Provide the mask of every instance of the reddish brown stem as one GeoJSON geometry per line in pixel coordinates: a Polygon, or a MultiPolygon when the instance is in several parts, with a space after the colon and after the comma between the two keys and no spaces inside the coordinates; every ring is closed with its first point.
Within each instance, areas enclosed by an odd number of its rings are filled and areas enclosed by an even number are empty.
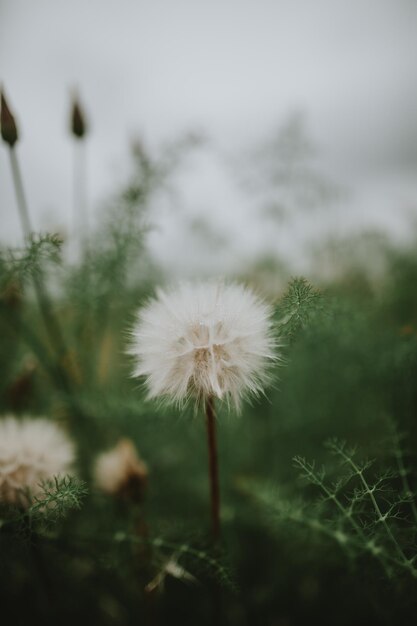
{"type": "Polygon", "coordinates": [[[210,490],[211,508],[211,519],[213,539],[217,542],[220,537],[220,496],[219,483],[218,460],[216,434],[216,420],[214,404],[214,398],[210,396],[207,398],[205,407],[206,413],[207,435],[209,463],[210,490]]]}

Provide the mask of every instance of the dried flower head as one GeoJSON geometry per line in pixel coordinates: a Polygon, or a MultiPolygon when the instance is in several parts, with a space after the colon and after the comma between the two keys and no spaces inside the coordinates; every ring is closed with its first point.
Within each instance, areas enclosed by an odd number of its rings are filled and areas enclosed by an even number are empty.
{"type": "Polygon", "coordinates": [[[30,498],[38,495],[42,492],[41,483],[69,473],[75,456],[74,446],[62,429],[47,419],[24,418],[20,419],[9,416],[0,420],[0,501],[26,507],[30,504],[30,498]]]}
{"type": "Polygon", "coordinates": [[[99,455],[96,461],[94,471],[95,481],[98,487],[108,494],[114,495],[138,501],[142,501],[146,490],[148,475],[148,470],[146,465],[140,458],[132,441],[126,438],[119,441],[114,448],[99,455]]]}
{"type": "Polygon", "coordinates": [[[276,357],[274,350],[276,343],[272,336],[271,309],[249,289],[237,284],[209,282],[197,285],[184,283],[176,290],[165,291],[159,290],[156,297],[140,310],[132,332],[132,342],[129,352],[135,359],[134,376],[145,376],[150,398],[161,397],[182,403],[192,396],[198,402],[209,397],[225,398],[239,408],[241,397],[247,394],[259,394],[268,380],[268,363],[276,357]]]}

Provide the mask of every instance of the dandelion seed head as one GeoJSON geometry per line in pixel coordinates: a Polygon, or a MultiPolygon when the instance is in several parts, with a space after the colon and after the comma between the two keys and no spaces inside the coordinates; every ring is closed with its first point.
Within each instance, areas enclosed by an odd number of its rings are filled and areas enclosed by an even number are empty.
{"type": "Polygon", "coordinates": [[[54,423],[44,418],[27,418],[18,419],[12,416],[8,416],[0,420],[0,501],[25,507],[29,506],[31,498],[38,496],[42,491],[41,482],[70,473],[75,456],[75,452],[73,444],[64,431],[54,423]]]}
{"type": "Polygon", "coordinates": [[[250,289],[237,284],[209,282],[197,285],[185,282],[177,288],[167,291],[159,290],[153,299],[139,311],[132,332],[132,339],[129,352],[134,358],[133,377],[145,377],[149,398],[161,397],[180,404],[192,397],[198,402],[210,396],[225,399],[239,409],[242,397],[248,394],[260,394],[268,380],[269,363],[276,358],[276,343],[272,335],[271,308],[257,297],[250,289]]]}

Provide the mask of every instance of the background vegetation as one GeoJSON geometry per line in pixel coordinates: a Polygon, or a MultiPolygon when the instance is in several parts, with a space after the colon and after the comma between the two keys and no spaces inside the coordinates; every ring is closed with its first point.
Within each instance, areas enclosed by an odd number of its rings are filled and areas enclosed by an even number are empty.
{"type": "MultiPolygon", "coordinates": [[[[129,624],[212,624],[273,626],[294,624],[409,623],[415,614],[417,575],[416,515],[417,315],[417,255],[414,248],[398,250],[374,235],[321,246],[319,261],[309,279],[292,278],[278,257],[270,256],[234,276],[251,284],[274,303],[277,331],[283,342],[283,361],[274,373],[275,384],[261,401],[245,406],[241,416],[230,415],[219,407],[218,425],[222,499],[222,546],[213,548],[209,536],[208,493],[204,420],[190,410],[182,413],[146,401],[143,387],[129,377],[130,364],[125,352],[128,329],[137,308],[166,278],[147,252],[146,235],[152,223],[151,201],[165,184],[185,145],[160,159],[153,159],[142,149],[135,151],[133,177],[101,212],[99,227],[79,242],[81,250],[75,263],[66,261],[66,243],[56,234],[32,234],[20,249],[3,248],[0,259],[1,413],[45,415],[65,426],[78,443],[78,477],[44,485],[48,508],[36,503],[25,513],[2,506],[0,532],[0,598],[4,624],[56,623],[129,624]],[[106,496],[93,485],[92,469],[97,453],[114,445],[122,437],[131,437],[150,470],[146,501],[136,504],[106,496]],[[382,271],[359,255],[372,249],[382,271]],[[340,263],[332,272],[318,272],[319,264],[328,268],[337,256],[340,263]]],[[[295,212],[294,203],[309,204],[309,198],[288,194],[278,214],[295,212]]],[[[309,173],[306,189],[317,205],[322,188],[316,175],[309,173]]],[[[299,193],[304,169],[292,168],[299,193]]],[[[271,208],[270,196],[279,192],[270,187],[266,204],[271,208]]],[[[326,198],[335,190],[325,187],[326,198]]]]}

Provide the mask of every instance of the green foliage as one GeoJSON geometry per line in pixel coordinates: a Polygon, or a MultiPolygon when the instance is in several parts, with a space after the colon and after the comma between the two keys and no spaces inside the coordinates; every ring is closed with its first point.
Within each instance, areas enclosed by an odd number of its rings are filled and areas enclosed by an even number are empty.
{"type": "Polygon", "coordinates": [[[0,252],[0,266],[1,272],[0,279],[3,290],[10,280],[20,285],[25,283],[34,276],[38,276],[44,267],[51,263],[56,264],[61,261],[61,249],[63,241],[57,234],[46,233],[42,234],[33,235],[30,240],[24,248],[15,250],[9,248],[0,252]]]}
{"type": "MultiPolygon", "coordinates": [[[[154,549],[153,559],[157,565],[158,574],[165,573],[175,576],[175,569],[165,572],[166,563],[174,563],[179,566],[180,561],[185,563],[187,570],[180,567],[178,570],[178,577],[186,582],[192,580],[198,582],[197,576],[203,576],[213,580],[226,589],[234,593],[238,591],[236,583],[230,573],[230,569],[224,564],[224,560],[218,556],[213,556],[213,550],[200,548],[186,543],[177,543],[161,537],[154,537],[145,541],[154,549]]],[[[117,532],[114,537],[115,542],[123,542],[144,544],[144,540],[139,537],[132,535],[128,535],[123,532],[117,532]]]]}
{"type": "Polygon", "coordinates": [[[51,480],[45,480],[40,484],[41,490],[35,497],[28,493],[27,498],[30,503],[28,507],[24,509],[16,509],[10,508],[9,514],[5,516],[1,523],[1,526],[7,526],[18,527],[23,524],[26,529],[36,530],[38,532],[43,532],[52,527],[67,516],[72,511],[80,510],[83,502],[88,492],[86,483],[82,480],[73,476],[66,476],[62,477],[55,477],[51,480]]]}
{"type": "Polygon", "coordinates": [[[252,488],[256,498],[270,509],[280,522],[287,521],[301,525],[336,542],[351,560],[364,552],[377,560],[388,577],[392,577],[397,573],[417,578],[416,560],[417,556],[417,546],[415,542],[417,523],[415,496],[409,485],[402,452],[396,438],[394,452],[398,467],[375,471],[376,460],[358,461],[356,450],[333,438],[326,443],[326,447],[338,462],[337,468],[329,470],[324,467],[319,468],[299,455],[294,458],[295,467],[301,470],[301,477],[320,491],[320,498],[311,501],[291,503],[269,489],[252,488]]]}
{"type": "MultiPolygon", "coordinates": [[[[85,612],[93,597],[95,621],[102,618],[100,597],[109,597],[129,615],[118,621],[127,625],[146,603],[138,589],[156,591],[162,607],[190,606],[190,615],[183,623],[206,623],[212,584],[221,589],[231,615],[257,614],[263,624],[287,602],[287,612],[302,621],[318,613],[325,599],[305,600],[302,579],[313,567],[319,586],[336,572],[344,572],[343,587],[349,586],[352,600],[351,620],[362,602],[355,578],[360,570],[362,586],[379,597],[384,584],[384,611],[394,615],[416,577],[415,454],[405,446],[416,433],[413,417],[417,408],[414,386],[417,370],[417,336],[402,330],[403,315],[397,318],[386,297],[371,299],[368,291],[364,307],[335,285],[325,294],[302,278],[293,278],[276,306],[277,333],[285,342],[285,367],[279,367],[280,383],[238,420],[219,412],[218,426],[222,483],[223,543],[220,553],[207,543],[207,485],[203,420],[173,413],[145,400],[141,387],[129,378],[129,363],[124,351],[126,330],[135,310],[160,278],[148,261],[144,241],[146,227],[144,194],[122,194],[103,222],[100,238],[91,242],[79,266],[60,266],[61,285],[52,302],[71,350],[61,362],[72,384],[70,394],[63,392],[34,302],[24,296],[3,301],[2,318],[11,345],[2,365],[5,380],[20,388],[19,359],[29,352],[50,376],[37,374],[27,391],[27,406],[39,413],[65,415],[78,444],[83,482],[70,478],[44,485],[44,491],[26,512],[5,516],[0,535],[0,548],[10,561],[5,542],[17,549],[28,534],[69,593],[76,594],[85,612]],[[122,437],[132,438],[151,470],[147,503],[133,508],[97,493],[91,475],[95,455],[122,437]],[[298,453],[295,462],[307,482],[303,498],[290,461],[298,453]],[[324,451],[318,444],[332,432],[339,436],[324,451]],[[360,454],[337,442],[342,438],[356,443],[360,454]],[[138,523],[149,528],[144,535],[137,531],[138,523]],[[400,437],[394,425],[411,435],[400,437]],[[12,516],[15,533],[8,533],[12,516]],[[303,458],[317,458],[315,465],[303,458]],[[272,532],[265,533],[265,519],[272,532]]],[[[20,253],[22,264],[4,255],[17,277],[31,275],[29,258],[34,257],[34,270],[51,271],[58,259],[46,252],[53,243],[39,243],[20,253]]],[[[14,573],[11,581],[0,577],[0,583],[18,595],[20,577],[14,573]]],[[[11,410],[9,394],[2,398],[4,412],[11,410]]],[[[336,588],[332,591],[338,603],[344,595],[336,588]]],[[[24,550],[17,560],[26,570],[24,550]]],[[[240,617],[231,617],[229,624],[240,624],[240,617]]]]}
{"type": "Polygon", "coordinates": [[[289,283],[288,288],[278,307],[278,312],[281,317],[279,325],[279,331],[282,337],[291,339],[308,324],[309,320],[322,309],[322,294],[311,285],[303,278],[293,278],[289,283]]]}
{"type": "Polygon", "coordinates": [[[79,510],[88,492],[86,483],[82,480],[73,476],[68,476],[64,477],[56,477],[52,480],[42,482],[41,486],[42,492],[34,498],[27,512],[28,517],[35,523],[39,522],[46,525],[54,523],[63,518],[72,510],[79,510]]]}

